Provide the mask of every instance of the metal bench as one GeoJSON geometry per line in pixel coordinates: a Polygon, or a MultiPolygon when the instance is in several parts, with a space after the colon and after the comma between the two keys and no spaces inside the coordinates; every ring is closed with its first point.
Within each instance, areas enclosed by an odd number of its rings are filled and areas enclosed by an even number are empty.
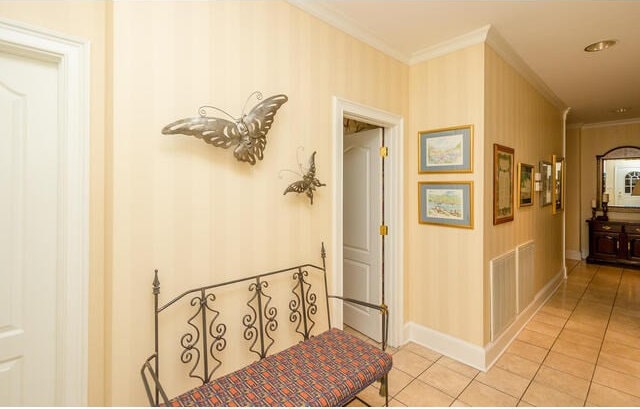
{"type": "Polygon", "coordinates": [[[160,285],[157,269],[153,282],[155,351],[142,365],[141,376],[151,406],[343,406],[354,400],[368,386],[380,379],[380,394],[388,405],[387,377],[392,365],[391,356],[385,352],[387,340],[388,322],[388,307],[342,297],[328,295],[324,245],[321,246],[322,267],[306,264],[231,281],[188,290],[163,305],[159,303],[160,285]],[[179,337],[181,362],[190,366],[188,377],[198,380],[198,385],[170,399],[160,381],[160,313],[166,314],[167,308],[186,303],[188,313],[186,322],[187,332],[179,337]],[[382,323],[381,348],[339,329],[331,328],[329,308],[329,297],[380,311],[382,323]],[[243,356],[254,354],[256,360],[219,377],[214,377],[214,373],[222,367],[224,354],[229,343],[247,349],[243,356]],[[226,322],[219,297],[231,287],[242,291],[233,293],[233,315],[241,315],[241,325],[226,322]],[[288,314],[288,325],[282,326],[277,321],[278,307],[274,301],[274,294],[284,297],[288,314]],[[284,336],[294,334],[296,338],[283,348],[281,342],[276,345],[276,331],[284,336]],[[326,327],[321,329],[317,322],[323,301],[326,307],[326,327]],[[230,328],[242,332],[242,342],[233,342],[230,328]],[[317,284],[324,297],[318,298],[313,283],[317,284]],[[275,346],[281,350],[269,355],[270,349],[275,346]]]}

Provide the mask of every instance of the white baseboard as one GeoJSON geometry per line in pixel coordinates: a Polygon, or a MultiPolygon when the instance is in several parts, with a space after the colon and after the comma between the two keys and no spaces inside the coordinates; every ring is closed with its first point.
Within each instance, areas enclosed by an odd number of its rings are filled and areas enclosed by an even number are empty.
{"type": "Polygon", "coordinates": [[[564,277],[564,271],[561,270],[538,292],[531,303],[517,316],[515,320],[503,333],[497,340],[486,345],[484,349],[485,353],[486,370],[488,370],[501,356],[513,340],[517,337],[524,327],[538,310],[542,307],[555,291],[562,281],[564,277]]]}
{"type": "Polygon", "coordinates": [[[566,250],[565,254],[565,258],[573,260],[578,260],[578,261],[582,260],[582,255],[580,251],[576,250],[566,250]]]}
{"type": "Polygon", "coordinates": [[[441,332],[432,329],[413,322],[409,322],[405,324],[404,337],[406,342],[411,341],[421,345],[480,370],[484,370],[485,366],[485,352],[482,347],[441,332]]]}
{"type": "Polygon", "coordinates": [[[488,344],[483,347],[421,325],[414,322],[406,323],[404,329],[404,342],[412,341],[458,361],[482,371],[487,371],[499,358],[509,345],[517,336],[531,318],[544,304],[560,284],[563,278],[563,272],[559,271],[536,295],[533,302],[526,308],[497,340],[488,344]]]}

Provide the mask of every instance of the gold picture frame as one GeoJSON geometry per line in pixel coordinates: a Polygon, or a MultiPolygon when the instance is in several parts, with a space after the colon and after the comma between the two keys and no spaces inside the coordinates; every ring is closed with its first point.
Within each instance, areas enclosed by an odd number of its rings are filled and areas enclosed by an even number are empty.
{"type": "Polygon", "coordinates": [[[418,198],[419,224],[431,224],[452,227],[473,229],[473,181],[453,181],[451,182],[418,182],[418,198]]]}
{"type": "Polygon", "coordinates": [[[541,176],[541,180],[540,203],[541,207],[550,206],[553,202],[552,183],[553,185],[553,167],[550,161],[539,161],[539,167],[541,176]]]}
{"type": "Polygon", "coordinates": [[[496,225],[514,220],[514,150],[515,149],[494,143],[493,196],[493,224],[496,225]]]}
{"type": "Polygon", "coordinates": [[[534,166],[529,164],[519,163],[518,166],[518,203],[519,207],[523,207],[532,206],[534,202],[534,166]]]}
{"type": "Polygon", "coordinates": [[[557,157],[554,153],[551,161],[553,169],[552,176],[552,214],[560,213],[564,210],[565,204],[565,194],[564,190],[565,186],[565,159],[557,157]]]}
{"type": "Polygon", "coordinates": [[[460,126],[437,129],[418,132],[419,144],[418,154],[419,174],[438,173],[473,173],[473,125],[460,126]]]}

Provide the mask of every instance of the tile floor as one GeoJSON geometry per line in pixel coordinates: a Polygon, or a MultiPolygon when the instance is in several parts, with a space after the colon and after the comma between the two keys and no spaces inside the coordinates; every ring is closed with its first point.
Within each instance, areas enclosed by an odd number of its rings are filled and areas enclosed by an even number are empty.
{"type": "MultiPolygon", "coordinates": [[[[389,375],[390,406],[640,406],[640,271],[605,266],[589,265],[567,259],[568,279],[533,317],[492,368],[484,373],[411,342],[389,352],[393,354],[394,366],[389,375]]],[[[384,399],[378,395],[377,386],[371,386],[359,395],[371,405],[384,405],[384,399]]],[[[355,401],[350,406],[362,406],[361,402],[355,401]]]]}

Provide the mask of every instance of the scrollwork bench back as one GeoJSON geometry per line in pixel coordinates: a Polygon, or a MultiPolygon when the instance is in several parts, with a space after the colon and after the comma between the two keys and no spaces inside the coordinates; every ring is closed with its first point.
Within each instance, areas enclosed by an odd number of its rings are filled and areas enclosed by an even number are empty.
{"type": "Polygon", "coordinates": [[[253,356],[253,360],[261,360],[271,353],[275,353],[297,342],[304,341],[331,328],[328,297],[338,298],[380,310],[383,322],[382,349],[386,348],[387,314],[386,306],[380,306],[327,295],[326,254],[323,243],[321,250],[322,267],[310,264],[305,264],[213,285],[191,289],[163,304],[159,302],[160,284],[157,269],[153,280],[154,316],[154,353],[143,364],[141,373],[150,403],[155,406],[168,402],[167,394],[160,383],[160,349],[167,343],[160,331],[161,321],[169,307],[176,307],[180,304],[189,310],[186,322],[181,325],[184,331],[177,341],[180,351],[180,360],[185,366],[189,376],[205,385],[219,376],[219,372],[225,373],[243,366],[236,358],[230,358],[231,364],[223,366],[225,355],[235,356],[226,350],[233,348],[244,348],[243,356],[253,356]],[[233,306],[229,314],[225,314],[222,299],[225,295],[233,299],[233,306]],[[150,386],[148,376],[152,377],[155,387],[150,386]],[[283,309],[287,319],[282,319],[283,309]]]}

